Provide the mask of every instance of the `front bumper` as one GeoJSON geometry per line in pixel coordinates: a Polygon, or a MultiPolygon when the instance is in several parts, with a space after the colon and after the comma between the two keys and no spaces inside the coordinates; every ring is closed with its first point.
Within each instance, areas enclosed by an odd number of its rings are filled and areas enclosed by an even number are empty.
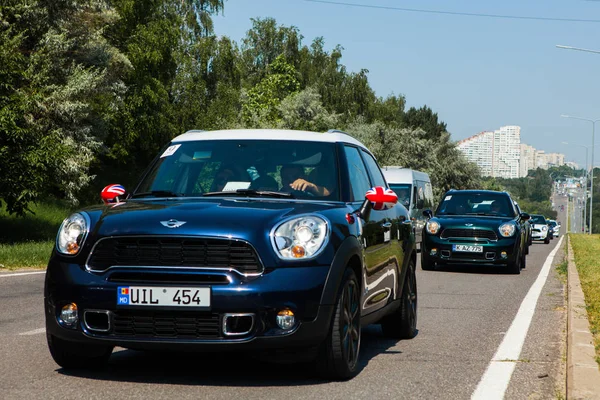
{"type": "Polygon", "coordinates": [[[548,235],[548,231],[534,231],[536,230],[532,231],[532,240],[544,240],[546,239],[548,235]]]}
{"type": "Polygon", "coordinates": [[[422,255],[427,261],[436,263],[440,265],[447,264],[505,265],[515,262],[519,254],[519,244],[518,237],[497,239],[496,241],[480,240],[441,239],[439,236],[424,235],[422,255]],[[458,252],[453,250],[453,245],[476,245],[484,247],[481,253],[458,252]],[[506,253],[506,257],[502,257],[502,253],[506,253]]]}
{"type": "MultiPolygon", "coordinates": [[[[332,316],[334,299],[322,299],[323,291],[330,270],[330,266],[319,266],[270,269],[258,277],[244,277],[234,272],[222,271],[183,271],[196,280],[221,275],[221,283],[211,285],[211,309],[153,308],[148,307],[126,308],[117,306],[117,288],[121,286],[208,286],[200,283],[174,283],[156,282],[152,284],[116,282],[111,278],[121,271],[117,269],[103,274],[88,273],[80,265],[51,260],[46,274],[45,297],[46,328],[48,333],[67,341],[102,344],[138,349],[185,349],[202,351],[236,349],[285,349],[297,347],[312,347],[321,343],[327,335],[332,316]],[[233,336],[227,335],[223,326],[225,314],[243,314],[252,316],[252,327],[247,333],[233,336]],[[78,305],[79,322],[71,329],[58,323],[57,316],[62,306],[72,302],[78,305]],[[283,331],[275,324],[276,312],[282,309],[289,309],[294,312],[297,323],[291,330],[283,331]],[[86,318],[99,311],[103,318],[108,318],[108,329],[99,330],[86,318]]],[[[152,270],[136,268],[135,273],[143,274],[170,273],[170,269],[152,270]]]]}

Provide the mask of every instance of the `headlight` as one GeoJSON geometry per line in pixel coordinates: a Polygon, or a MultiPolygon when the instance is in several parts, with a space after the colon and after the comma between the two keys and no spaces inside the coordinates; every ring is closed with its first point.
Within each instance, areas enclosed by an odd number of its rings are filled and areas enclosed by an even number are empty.
{"type": "Polygon", "coordinates": [[[435,221],[428,221],[426,225],[426,231],[430,234],[434,235],[438,233],[440,228],[441,227],[439,223],[435,221]]]}
{"type": "Polygon", "coordinates": [[[547,226],[543,226],[542,229],[542,231],[545,231],[549,228],[547,226]]]}
{"type": "Polygon", "coordinates": [[[325,246],[329,233],[329,229],[327,221],[321,217],[313,216],[305,216],[286,221],[274,229],[271,236],[273,246],[278,256],[282,259],[289,260],[308,259],[316,257],[322,250],[325,246]]]}
{"type": "Polygon", "coordinates": [[[509,237],[513,236],[516,230],[516,226],[512,223],[505,223],[501,225],[500,224],[499,230],[500,234],[504,237],[509,237]]]}
{"type": "Polygon", "coordinates": [[[59,230],[57,238],[57,248],[59,252],[68,255],[73,255],[77,254],[82,246],[89,229],[89,221],[87,217],[80,213],[74,213],[66,219],[63,222],[59,230]]]}

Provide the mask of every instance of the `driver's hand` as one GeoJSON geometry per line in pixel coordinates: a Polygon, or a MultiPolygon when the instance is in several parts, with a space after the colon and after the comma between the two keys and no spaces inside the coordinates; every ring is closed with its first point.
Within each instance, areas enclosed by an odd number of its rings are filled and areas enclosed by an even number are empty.
{"type": "Polygon", "coordinates": [[[316,185],[303,179],[297,179],[297,180],[290,184],[290,186],[293,190],[315,192],[317,188],[316,189],[316,185]]]}

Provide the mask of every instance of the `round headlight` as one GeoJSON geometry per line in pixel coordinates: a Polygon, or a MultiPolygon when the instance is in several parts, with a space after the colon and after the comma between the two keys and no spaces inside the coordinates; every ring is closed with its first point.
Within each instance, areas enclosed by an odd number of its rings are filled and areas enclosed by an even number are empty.
{"type": "Polygon", "coordinates": [[[430,234],[434,235],[438,233],[440,229],[441,226],[440,225],[437,221],[428,221],[426,225],[426,231],[430,234]]]}
{"type": "Polygon", "coordinates": [[[514,235],[516,230],[516,228],[515,224],[511,223],[505,223],[501,225],[500,224],[499,230],[500,234],[504,237],[510,237],[514,235]]]}
{"type": "Polygon", "coordinates": [[[271,234],[273,247],[278,256],[282,259],[288,260],[309,259],[317,256],[324,247],[329,235],[328,222],[324,219],[317,216],[305,216],[289,220],[276,227],[271,234]]]}
{"type": "Polygon", "coordinates": [[[543,226],[542,229],[544,231],[545,231],[549,228],[547,226],[543,226]]]}
{"type": "Polygon", "coordinates": [[[59,252],[68,255],[74,255],[78,253],[82,246],[89,229],[88,219],[81,213],[74,213],[66,219],[63,222],[59,230],[57,238],[57,248],[59,252]]]}

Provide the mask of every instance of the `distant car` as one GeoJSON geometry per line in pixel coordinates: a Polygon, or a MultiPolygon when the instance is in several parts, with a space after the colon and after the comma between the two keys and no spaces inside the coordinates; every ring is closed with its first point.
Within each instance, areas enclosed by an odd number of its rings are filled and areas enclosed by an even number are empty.
{"type": "Polygon", "coordinates": [[[558,237],[560,232],[560,225],[554,220],[549,220],[549,226],[554,237],[558,237]]]}
{"type": "Polygon", "coordinates": [[[422,230],[428,220],[422,215],[424,210],[433,208],[434,204],[433,191],[429,175],[423,172],[400,167],[390,166],[384,166],[382,171],[390,188],[398,195],[398,202],[407,208],[415,231],[417,247],[418,251],[420,251],[422,239],[422,230]]]}
{"type": "Polygon", "coordinates": [[[363,144],[341,131],[320,132],[258,130],[191,131],[175,138],[160,152],[130,194],[121,185],[110,185],[101,192],[105,205],[92,206],[74,213],[61,224],[46,273],[44,295],[47,341],[51,355],[62,368],[93,368],[105,365],[115,346],[140,350],[159,349],[170,351],[255,351],[267,357],[301,357],[315,360],[316,369],[333,379],[349,379],[360,371],[361,326],[378,322],[386,336],[411,339],[417,333],[417,295],[415,238],[406,208],[397,204],[397,196],[387,185],[375,158],[363,144]]]}
{"type": "Polygon", "coordinates": [[[519,213],[510,195],[505,192],[478,190],[450,190],[443,197],[434,215],[430,210],[424,212],[430,217],[423,233],[423,248],[421,254],[421,266],[423,270],[432,270],[439,265],[462,265],[466,264],[500,266],[504,266],[510,273],[517,274],[526,266],[526,251],[527,243],[525,223],[530,217],[525,213],[519,213]]]}
{"type": "Polygon", "coordinates": [[[551,239],[549,232],[549,228],[548,223],[546,219],[543,215],[531,214],[530,224],[532,224],[532,237],[534,241],[544,241],[544,243],[549,244],[551,239]]]}

